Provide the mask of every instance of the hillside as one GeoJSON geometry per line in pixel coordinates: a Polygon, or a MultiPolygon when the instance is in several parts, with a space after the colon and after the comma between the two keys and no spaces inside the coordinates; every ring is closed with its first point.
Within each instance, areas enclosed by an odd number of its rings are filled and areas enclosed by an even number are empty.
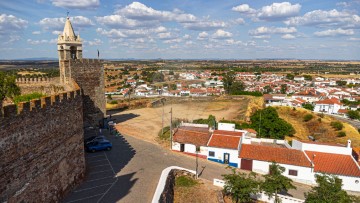
{"type": "MultiPolygon", "coordinates": [[[[337,137],[338,131],[331,127],[330,123],[337,120],[329,116],[325,115],[318,114],[305,109],[300,108],[296,108],[294,111],[293,108],[287,107],[276,107],[278,113],[280,117],[284,119],[288,122],[292,124],[296,131],[294,138],[301,140],[309,140],[308,137],[310,135],[316,138],[319,142],[334,143],[346,144],[348,139],[352,140],[352,146],[356,147],[360,147],[360,135],[357,129],[346,123],[343,123],[344,127],[341,131],[345,131],[346,135],[345,137],[337,137]],[[304,122],[303,117],[307,114],[312,114],[314,117],[310,121],[304,122]]],[[[292,139],[289,136],[288,139],[292,139]]]]}

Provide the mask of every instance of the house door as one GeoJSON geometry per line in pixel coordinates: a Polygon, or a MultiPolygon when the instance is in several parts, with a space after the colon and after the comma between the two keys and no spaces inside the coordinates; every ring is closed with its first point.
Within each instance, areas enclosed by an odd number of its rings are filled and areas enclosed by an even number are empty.
{"type": "Polygon", "coordinates": [[[246,170],[252,171],[253,160],[243,159],[241,159],[241,169],[246,170]]]}
{"type": "Polygon", "coordinates": [[[224,164],[229,164],[229,162],[230,154],[228,153],[224,153],[224,164]]]}
{"type": "Polygon", "coordinates": [[[180,151],[183,152],[184,152],[185,145],[184,144],[180,144],[180,151]]]}

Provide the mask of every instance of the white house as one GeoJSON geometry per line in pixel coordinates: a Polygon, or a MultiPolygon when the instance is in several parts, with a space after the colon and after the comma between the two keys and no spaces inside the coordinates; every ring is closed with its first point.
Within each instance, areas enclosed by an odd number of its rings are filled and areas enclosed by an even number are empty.
{"type": "Polygon", "coordinates": [[[172,146],[172,150],[182,152],[186,154],[192,155],[196,155],[198,152],[198,156],[206,159],[208,154],[207,144],[211,135],[211,133],[209,130],[208,125],[204,124],[192,124],[182,123],[180,127],[179,127],[174,130],[172,146]]]}
{"type": "Polygon", "coordinates": [[[207,145],[208,147],[208,160],[217,162],[219,163],[228,164],[229,166],[238,167],[239,160],[238,155],[238,151],[239,149],[241,136],[245,133],[243,132],[230,131],[222,130],[215,130],[210,138],[210,139],[207,145]]]}
{"type": "Polygon", "coordinates": [[[294,79],[296,81],[304,81],[305,80],[304,76],[295,76],[294,79]]]}
{"type": "Polygon", "coordinates": [[[340,108],[341,110],[342,106],[342,105],[340,101],[336,98],[332,98],[330,99],[326,99],[315,102],[314,112],[322,112],[332,114],[337,114],[340,108]]]}

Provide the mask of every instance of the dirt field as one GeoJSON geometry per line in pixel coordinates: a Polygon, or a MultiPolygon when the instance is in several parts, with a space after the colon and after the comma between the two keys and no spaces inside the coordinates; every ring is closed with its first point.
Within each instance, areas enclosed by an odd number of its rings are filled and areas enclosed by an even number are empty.
{"type": "MultiPolygon", "coordinates": [[[[307,136],[311,135],[315,137],[320,142],[346,144],[348,139],[352,140],[352,144],[355,148],[360,146],[360,135],[357,130],[352,126],[346,123],[343,123],[344,127],[341,131],[345,131],[346,135],[345,137],[337,137],[338,131],[334,130],[330,125],[331,121],[336,121],[336,119],[325,115],[322,119],[320,123],[318,119],[320,118],[317,114],[307,110],[298,108],[295,112],[291,107],[276,107],[278,113],[280,117],[284,119],[288,122],[292,124],[296,131],[294,138],[301,140],[308,140],[307,136]],[[311,120],[305,123],[303,120],[304,115],[308,114],[310,113],[315,117],[311,120]]],[[[293,139],[289,137],[286,139],[290,140],[293,139]]]]}
{"type": "MultiPolygon", "coordinates": [[[[192,101],[176,104],[169,104],[164,107],[164,127],[170,125],[170,110],[172,107],[173,113],[173,118],[186,119],[190,121],[201,118],[207,118],[210,114],[215,116],[219,120],[223,119],[232,120],[237,120],[245,115],[248,108],[249,100],[248,97],[242,100],[202,102],[192,101]]],[[[116,121],[118,130],[122,133],[141,138],[151,142],[155,142],[159,131],[161,130],[163,107],[159,107],[157,108],[144,108],[124,111],[113,116],[118,118],[116,121]]]]}
{"type": "Polygon", "coordinates": [[[198,184],[192,187],[179,187],[175,186],[174,191],[174,202],[177,203],[191,202],[202,203],[216,203],[218,202],[217,197],[217,192],[222,189],[221,188],[214,186],[211,181],[206,180],[202,179],[198,179],[198,184]]]}

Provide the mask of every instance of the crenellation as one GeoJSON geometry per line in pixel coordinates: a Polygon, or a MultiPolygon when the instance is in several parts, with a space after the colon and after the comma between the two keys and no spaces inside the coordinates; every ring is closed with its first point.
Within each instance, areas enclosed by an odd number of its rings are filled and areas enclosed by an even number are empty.
{"type": "Polygon", "coordinates": [[[22,113],[26,112],[30,112],[30,103],[28,102],[20,102],[18,105],[19,114],[22,113]]]}
{"type": "Polygon", "coordinates": [[[32,100],[30,101],[31,111],[35,110],[36,109],[41,109],[41,99],[35,99],[37,100],[32,100]]]}
{"type": "Polygon", "coordinates": [[[10,105],[8,105],[3,107],[4,115],[4,117],[11,117],[16,116],[17,112],[17,106],[14,104],[10,105]]]}
{"type": "Polygon", "coordinates": [[[60,94],[61,96],[61,101],[67,101],[68,99],[68,94],[69,93],[65,92],[60,94]]]}

